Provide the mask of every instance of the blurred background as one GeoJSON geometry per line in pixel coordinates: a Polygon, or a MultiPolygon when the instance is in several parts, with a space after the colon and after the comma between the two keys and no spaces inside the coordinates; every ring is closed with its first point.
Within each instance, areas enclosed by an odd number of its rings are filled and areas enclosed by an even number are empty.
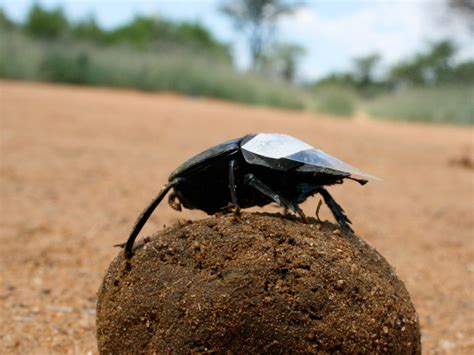
{"type": "Polygon", "coordinates": [[[34,1],[2,1],[0,5],[0,78],[115,87],[127,87],[150,91],[172,91],[194,96],[212,97],[252,104],[308,110],[342,116],[365,115],[397,119],[472,124],[474,107],[474,0],[362,1],[287,1],[282,0],[110,1],[87,0],[79,1],[44,0],[34,1]]]}
{"type": "MultiPolygon", "coordinates": [[[[325,0],[303,1],[263,0],[171,0],[161,1],[99,0],[0,0],[0,354],[97,354],[95,331],[96,293],[111,260],[120,252],[112,246],[125,241],[137,216],[167,180],[170,172],[191,156],[214,145],[253,132],[278,132],[292,135],[384,180],[362,186],[348,181],[329,190],[351,218],[354,230],[389,261],[405,284],[419,314],[424,352],[431,354],[474,354],[474,0],[325,0]]],[[[140,234],[145,237],[181,221],[207,217],[202,211],[175,211],[162,202],[140,234]]],[[[314,196],[301,206],[308,216],[314,216],[318,198],[314,196]]],[[[335,221],[326,206],[321,207],[320,218],[335,221]]],[[[277,206],[266,206],[266,211],[281,212],[277,206]]]]}

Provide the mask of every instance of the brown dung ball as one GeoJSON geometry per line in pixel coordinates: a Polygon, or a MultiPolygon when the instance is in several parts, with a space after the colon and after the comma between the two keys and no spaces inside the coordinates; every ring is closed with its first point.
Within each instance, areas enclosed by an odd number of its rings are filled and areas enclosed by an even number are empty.
{"type": "Polygon", "coordinates": [[[137,246],[131,262],[127,264],[122,252],[111,264],[98,294],[97,317],[98,346],[101,353],[162,353],[183,354],[200,352],[253,354],[262,353],[374,353],[421,354],[419,325],[416,312],[406,289],[386,260],[374,249],[356,235],[341,233],[337,227],[327,222],[311,220],[307,225],[294,218],[268,214],[243,214],[242,216],[224,215],[173,226],[145,240],[137,246]]]}

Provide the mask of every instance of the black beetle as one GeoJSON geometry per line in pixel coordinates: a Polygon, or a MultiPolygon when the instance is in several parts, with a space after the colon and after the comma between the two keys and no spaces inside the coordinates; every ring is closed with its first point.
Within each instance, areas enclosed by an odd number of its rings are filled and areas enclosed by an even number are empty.
{"type": "Polygon", "coordinates": [[[125,245],[125,255],[130,259],[136,237],[154,210],[172,188],[168,201],[171,207],[180,211],[182,206],[189,209],[199,209],[210,215],[233,208],[237,214],[241,208],[266,205],[273,202],[300,215],[302,219],[307,220],[299,205],[310,196],[319,193],[332,212],[337,222],[343,230],[352,232],[349,219],[339,204],[333,199],[324,186],[342,183],[345,178],[352,179],[363,185],[368,180],[354,177],[375,178],[293,137],[282,134],[269,134],[259,133],[246,136],[228,141],[204,151],[185,162],[170,174],[168,183],[164,185],[159,193],[139,217],[125,245]]]}

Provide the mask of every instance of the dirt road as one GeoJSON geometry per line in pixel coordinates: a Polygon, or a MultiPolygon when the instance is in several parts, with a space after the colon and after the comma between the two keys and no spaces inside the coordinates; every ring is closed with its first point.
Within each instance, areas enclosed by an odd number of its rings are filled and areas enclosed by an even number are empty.
{"type": "MultiPolygon", "coordinates": [[[[0,353],[95,353],[95,311],[96,293],[106,268],[118,250],[111,246],[124,241],[136,217],[166,180],[169,173],[183,160],[212,145],[251,132],[281,132],[294,135],[384,180],[363,186],[350,182],[330,189],[352,220],[357,233],[380,251],[396,269],[409,291],[419,313],[423,335],[423,345],[425,353],[474,353],[474,170],[466,165],[453,163],[461,158],[472,159],[474,129],[463,127],[418,125],[361,119],[339,120],[307,113],[249,107],[210,100],[169,95],[9,82],[0,82],[0,118],[1,130],[0,183],[1,193],[0,218],[1,268],[0,299],[1,304],[0,353]]],[[[180,214],[163,204],[146,227],[145,234],[184,218],[202,218],[201,212],[187,211],[180,214]]],[[[312,215],[318,199],[312,199],[304,205],[305,212],[312,215]]],[[[326,209],[323,216],[331,219],[326,209]]]]}

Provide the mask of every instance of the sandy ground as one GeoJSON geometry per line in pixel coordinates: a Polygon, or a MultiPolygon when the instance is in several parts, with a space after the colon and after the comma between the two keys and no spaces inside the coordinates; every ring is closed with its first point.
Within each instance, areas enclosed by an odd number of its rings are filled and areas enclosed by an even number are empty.
{"type": "MultiPolygon", "coordinates": [[[[0,296],[1,308],[0,353],[96,353],[95,312],[96,292],[108,265],[117,251],[112,245],[125,240],[136,217],[167,179],[168,174],[183,160],[212,145],[251,132],[284,132],[304,140],[383,179],[364,186],[349,182],[330,189],[353,221],[356,232],[379,250],[395,268],[406,284],[420,316],[424,353],[474,353],[474,169],[451,162],[461,158],[472,159],[474,130],[466,127],[433,126],[396,123],[363,119],[338,120],[306,113],[250,107],[204,99],[188,98],[169,95],[6,82],[0,82],[1,152],[0,261],[1,273],[0,296]]],[[[145,234],[184,218],[202,218],[204,214],[194,211],[176,212],[163,203],[145,228],[145,234]]],[[[318,199],[312,199],[303,206],[307,214],[313,214],[318,199]]]]}

